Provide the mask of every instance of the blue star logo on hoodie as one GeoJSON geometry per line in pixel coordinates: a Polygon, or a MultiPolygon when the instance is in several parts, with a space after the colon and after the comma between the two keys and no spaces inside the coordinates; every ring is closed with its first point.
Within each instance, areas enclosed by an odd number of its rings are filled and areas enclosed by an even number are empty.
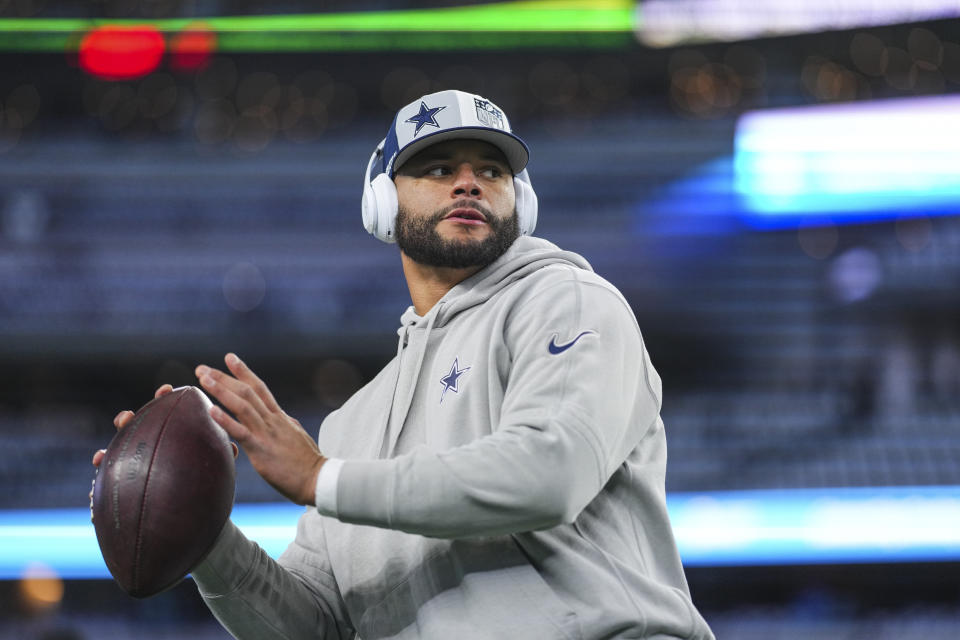
{"type": "Polygon", "coordinates": [[[423,101],[421,101],[419,113],[409,118],[404,122],[416,124],[414,136],[418,134],[424,126],[429,125],[439,129],[440,125],[436,120],[436,114],[447,107],[441,106],[432,108],[428,107],[423,101]]]}
{"type": "Polygon", "coordinates": [[[472,367],[468,366],[462,369],[459,368],[458,358],[456,357],[449,373],[440,380],[444,388],[441,394],[441,404],[445,395],[448,390],[458,393],[459,391],[459,382],[462,375],[472,367]]]}

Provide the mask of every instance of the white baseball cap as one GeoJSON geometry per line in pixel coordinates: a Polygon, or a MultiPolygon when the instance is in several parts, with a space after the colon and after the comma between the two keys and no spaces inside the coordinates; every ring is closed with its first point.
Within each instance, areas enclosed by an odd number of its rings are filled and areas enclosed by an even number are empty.
{"type": "Polygon", "coordinates": [[[446,90],[424,96],[405,106],[398,111],[383,143],[383,158],[382,171],[392,178],[399,167],[420,150],[442,141],[454,139],[472,139],[486,141],[501,150],[514,174],[519,174],[526,166],[529,159],[529,150],[525,143],[512,132],[506,114],[492,102],[480,96],[456,90],[446,90]]]}

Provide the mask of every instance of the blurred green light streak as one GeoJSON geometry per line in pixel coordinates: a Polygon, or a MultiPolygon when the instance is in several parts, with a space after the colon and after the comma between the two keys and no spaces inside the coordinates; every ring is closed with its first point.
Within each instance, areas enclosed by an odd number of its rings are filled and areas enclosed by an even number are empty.
{"type": "Polygon", "coordinates": [[[91,29],[105,25],[149,26],[166,33],[176,33],[189,28],[205,28],[216,34],[218,52],[272,52],[390,50],[487,49],[542,46],[617,47],[633,42],[635,8],[633,0],[525,0],[454,8],[370,12],[136,20],[36,18],[0,19],[0,51],[62,52],[76,49],[80,37],[91,29]]]}

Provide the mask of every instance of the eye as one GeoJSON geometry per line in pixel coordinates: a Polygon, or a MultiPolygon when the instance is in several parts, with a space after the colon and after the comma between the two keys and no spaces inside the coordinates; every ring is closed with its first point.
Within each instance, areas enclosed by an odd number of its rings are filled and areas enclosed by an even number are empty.
{"type": "Polygon", "coordinates": [[[480,175],[488,179],[494,179],[498,178],[504,174],[503,170],[497,167],[486,167],[480,171],[480,175]]]}
{"type": "Polygon", "coordinates": [[[448,166],[442,165],[437,166],[429,167],[424,171],[425,176],[426,175],[438,177],[449,175],[451,172],[448,166]]]}

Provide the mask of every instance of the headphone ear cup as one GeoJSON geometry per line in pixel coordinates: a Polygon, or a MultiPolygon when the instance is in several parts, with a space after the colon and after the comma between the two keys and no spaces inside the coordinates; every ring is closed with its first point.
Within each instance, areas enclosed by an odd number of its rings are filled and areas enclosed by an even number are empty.
{"type": "MultiPolygon", "coordinates": [[[[367,228],[373,235],[382,241],[389,243],[395,243],[395,228],[398,209],[398,198],[395,183],[384,173],[378,175],[370,183],[369,189],[374,205],[374,209],[370,211],[370,216],[375,225],[374,229],[367,228]]],[[[363,211],[366,226],[367,214],[366,197],[363,211]]]]}
{"type": "Polygon", "coordinates": [[[526,170],[514,177],[515,199],[515,205],[518,217],[518,222],[521,235],[531,235],[536,227],[538,212],[538,200],[535,192],[529,181],[529,177],[526,170]]]}
{"type": "Polygon", "coordinates": [[[371,179],[372,173],[377,162],[382,159],[385,140],[382,140],[371,156],[365,172],[361,204],[362,220],[366,230],[380,240],[389,243],[395,242],[394,233],[398,207],[398,199],[394,183],[384,172],[371,179]]]}
{"type": "Polygon", "coordinates": [[[376,197],[369,179],[365,177],[363,189],[361,205],[362,213],[362,219],[364,227],[369,233],[376,236],[377,232],[377,206],[376,197]]]}

